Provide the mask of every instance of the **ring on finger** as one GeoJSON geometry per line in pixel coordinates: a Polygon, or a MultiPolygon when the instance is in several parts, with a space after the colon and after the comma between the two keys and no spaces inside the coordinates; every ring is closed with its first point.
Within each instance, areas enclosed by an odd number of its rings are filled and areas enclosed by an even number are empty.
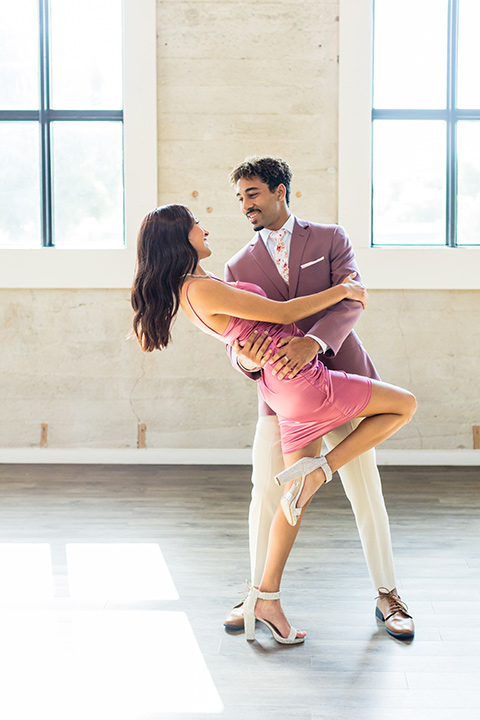
{"type": "Polygon", "coordinates": [[[285,355],[284,357],[286,364],[290,361],[289,360],[287,356],[285,355]]]}

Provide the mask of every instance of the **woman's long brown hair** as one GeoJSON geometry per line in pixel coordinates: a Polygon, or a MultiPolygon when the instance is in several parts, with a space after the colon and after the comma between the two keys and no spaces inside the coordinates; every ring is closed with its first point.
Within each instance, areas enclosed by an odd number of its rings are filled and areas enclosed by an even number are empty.
{"type": "Polygon", "coordinates": [[[166,347],[171,340],[171,326],[179,308],[180,290],[185,274],[192,272],[198,263],[198,254],[189,241],[188,235],[194,224],[195,220],[188,208],[182,205],[165,205],[154,210],[145,217],[140,228],[137,243],[137,262],[136,273],[131,292],[131,303],[134,310],[133,330],[143,350],[147,352],[166,347]]]}

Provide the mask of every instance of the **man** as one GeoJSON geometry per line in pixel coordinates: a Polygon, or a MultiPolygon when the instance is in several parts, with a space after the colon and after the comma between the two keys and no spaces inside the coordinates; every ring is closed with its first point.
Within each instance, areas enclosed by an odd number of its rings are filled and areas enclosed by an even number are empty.
{"type": "MultiPolygon", "coordinates": [[[[249,281],[260,286],[272,300],[284,300],[317,292],[339,283],[349,274],[358,270],[349,238],[340,226],[320,225],[298,219],[289,210],[291,170],[285,161],[270,157],[256,157],[247,159],[232,171],[230,178],[243,212],[258,234],[226,264],[226,281],[249,281]]],[[[266,335],[252,335],[242,348],[237,343],[231,356],[234,365],[252,379],[258,378],[262,363],[273,362],[278,378],[295,375],[319,353],[321,360],[328,368],[378,378],[378,374],[353,329],[361,311],[360,304],[343,302],[297,324],[306,336],[287,339],[272,358],[268,351],[270,340],[266,335]]],[[[377,591],[376,616],[384,622],[387,632],[397,639],[408,640],[414,637],[414,622],[397,594],[388,518],[375,458],[375,451],[371,450],[343,467],[339,474],[355,515],[362,545],[373,584],[377,591]]],[[[252,497],[249,515],[249,535],[252,585],[259,586],[265,562],[270,524],[283,492],[272,479],[284,468],[277,417],[259,395],[259,415],[253,447],[252,497]]],[[[358,421],[352,421],[325,436],[324,441],[329,451],[351,432],[358,421]]],[[[243,603],[239,603],[227,616],[224,626],[231,631],[243,629],[243,603]]]]}

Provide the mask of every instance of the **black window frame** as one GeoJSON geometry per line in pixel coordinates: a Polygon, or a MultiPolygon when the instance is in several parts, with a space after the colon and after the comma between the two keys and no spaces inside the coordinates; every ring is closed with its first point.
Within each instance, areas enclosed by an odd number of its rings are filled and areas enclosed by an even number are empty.
{"type": "MultiPolygon", "coordinates": [[[[460,0],[448,0],[447,76],[447,96],[445,109],[377,109],[372,101],[372,148],[373,146],[373,125],[375,120],[445,120],[447,137],[446,146],[446,221],[445,244],[433,247],[475,247],[479,245],[459,245],[457,241],[457,202],[458,180],[457,145],[457,121],[466,120],[480,121],[480,109],[458,109],[457,104],[459,4],[460,0]]],[[[380,243],[374,243],[373,226],[373,173],[372,171],[371,196],[372,200],[371,237],[370,243],[372,247],[386,247],[380,243]]],[[[373,33],[375,33],[375,0],[373,0],[373,33]]],[[[373,75],[375,59],[373,53],[372,74],[372,88],[374,79],[373,75]]],[[[407,247],[407,245],[400,245],[397,247],[407,247]]],[[[423,247],[421,244],[414,247],[423,247]]]]}
{"type": "Polygon", "coordinates": [[[53,216],[54,199],[53,194],[52,145],[52,124],[56,121],[113,121],[124,122],[124,109],[118,110],[55,110],[51,108],[50,76],[51,70],[50,11],[50,0],[38,0],[39,34],[39,110],[0,110],[0,122],[35,122],[39,124],[40,140],[40,199],[41,221],[41,247],[55,247],[54,237],[53,216]]]}

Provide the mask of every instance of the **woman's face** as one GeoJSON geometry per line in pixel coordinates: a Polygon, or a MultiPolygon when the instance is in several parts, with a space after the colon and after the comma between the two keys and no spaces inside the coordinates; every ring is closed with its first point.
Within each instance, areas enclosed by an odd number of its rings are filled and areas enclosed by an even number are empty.
{"type": "Polygon", "coordinates": [[[210,256],[212,252],[207,239],[209,232],[199,225],[198,221],[195,220],[192,228],[189,233],[188,238],[191,244],[197,252],[200,261],[210,256]]]}

